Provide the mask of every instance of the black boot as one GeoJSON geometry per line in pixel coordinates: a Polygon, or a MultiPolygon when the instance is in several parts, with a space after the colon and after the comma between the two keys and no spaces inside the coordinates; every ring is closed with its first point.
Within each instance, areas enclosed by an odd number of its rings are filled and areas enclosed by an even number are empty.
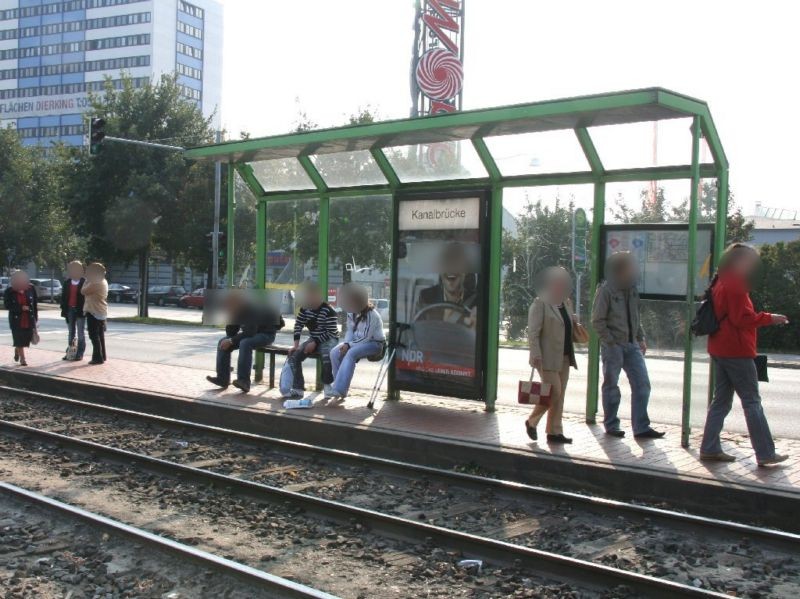
{"type": "Polygon", "coordinates": [[[537,431],[535,426],[530,425],[530,423],[526,421],[525,426],[526,424],[526,430],[528,435],[531,440],[537,441],[538,439],[537,431]]]}

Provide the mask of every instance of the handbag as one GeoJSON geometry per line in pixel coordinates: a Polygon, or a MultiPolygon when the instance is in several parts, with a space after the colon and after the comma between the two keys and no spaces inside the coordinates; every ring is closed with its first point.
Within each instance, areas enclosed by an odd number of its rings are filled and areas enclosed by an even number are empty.
{"type": "Polygon", "coordinates": [[[757,372],[757,380],[760,382],[769,382],[768,370],[767,365],[767,355],[759,354],[754,359],[755,364],[757,372]]]}
{"type": "Polygon", "coordinates": [[[548,383],[533,381],[534,371],[532,368],[531,374],[528,380],[520,380],[518,388],[518,404],[550,406],[551,385],[548,383]]]}
{"type": "Polygon", "coordinates": [[[34,324],[31,340],[31,344],[34,345],[38,345],[40,341],[40,337],[38,329],[38,325],[34,324]]]}
{"type": "Polygon", "coordinates": [[[590,335],[588,331],[584,325],[576,322],[577,323],[573,323],[572,332],[572,337],[573,343],[579,344],[583,345],[589,343],[590,335]]]}
{"type": "Polygon", "coordinates": [[[69,346],[66,352],[65,359],[68,361],[75,361],[78,351],[77,342],[75,339],[69,346]]]}

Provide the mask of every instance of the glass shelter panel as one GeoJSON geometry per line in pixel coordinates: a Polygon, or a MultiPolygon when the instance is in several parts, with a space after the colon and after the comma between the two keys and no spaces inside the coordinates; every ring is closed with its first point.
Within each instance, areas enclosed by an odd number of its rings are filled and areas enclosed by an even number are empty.
{"type": "Polygon", "coordinates": [[[484,139],[502,174],[508,176],[547,173],[580,172],[590,171],[590,167],[574,131],[570,129],[525,134],[490,137],[484,139]]]}
{"type": "Polygon", "coordinates": [[[328,186],[332,188],[358,186],[385,185],[387,182],[370,152],[365,149],[356,151],[314,155],[311,158],[315,166],[319,171],[328,186]]]}
{"type": "MultiPolygon", "coordinates": [[[[610,170],[618,169],[686,165],[691,164],[691,151],[692,145],[691,126],[692,120],[687,118],[618,125],[592,127],[588,129],[605,169],[610,170]]],[[[701,139],[700,163],[713,163],[713,157],[704,139],[701,139]]]]}
{"type": "Polygon", "coordinates": [[[430,144],[418,144],[406,146],[385,147],[383,151],[402,183],[406,183],[422,181],[441,181],[453,179],[487,178],[488,174],[472,144],[467,140],[449,142],[441,142],[430,144]]]}
{"type": "Polygon", "coordinates": [[[286,158],[251,162],[251,166],[255,176],[265,192],[303,190],[314,189],[314,184],[296,158],[286,158]]]}
{"type": "MultiPolygon", "coordinates": [[[[530,306],[541,290],[547,269],[556,266],[565,267],[570,274],[571,286],[569,297],[574,311],[582,323],[588,323],[591,306],[590,288],[591,238],[593,185],[568,185],[509,189],[503,191],[503,237],[499,353],[498,402],[516,402],[516,383],[530,373],[528,345],[528,315],[530,306]],[[578,221],[573,229],[573,220],[578,221]]],[[[575,357],[579,368],[571,372],[565,407],[567,411],[580,412],[584,409],[586,398],[587,354],[579,347],[575,357]]]]}
{"type": "MultiPolygon", "coordinates": [[[[257,215],[257,199],[241,177],[236,172],[234,183],[235,204],[234,209],[234,271],[230,283],[233,287],[246,288],[254,288],[256,279],[255,266],[256,261],[257,215]]],[[[220,244],[220,252],[226,251],[225,244],[220,244]]],[[[225,260],[220,260],[220,264],[224,264],[225,260]]]]}
{"type": "Polygon", "coordinates": [[[267,203],[266,230],[267,249],[265,282],[267,289],[271,289],[282,293],[282,309],[285,314],[293,314],[296,310],[294,303],[294,292],[298,284],[306,280],[317,280],[319,204],[318,199],[305,199],[303,200],[271,201],[267,203]]]}

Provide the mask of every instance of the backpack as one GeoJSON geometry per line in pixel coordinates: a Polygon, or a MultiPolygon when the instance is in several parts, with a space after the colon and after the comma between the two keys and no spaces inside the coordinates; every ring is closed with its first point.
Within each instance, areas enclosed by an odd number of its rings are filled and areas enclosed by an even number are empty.
{"type": "Polygon", "coordinates": [[[712,291],[717,279],[715,277],[705,292],[702,300],[691,323],[691,332],[696,336],[712,335],[718,331],[720,327],[720,321],[715,312],[713,302],[712,291]]]}

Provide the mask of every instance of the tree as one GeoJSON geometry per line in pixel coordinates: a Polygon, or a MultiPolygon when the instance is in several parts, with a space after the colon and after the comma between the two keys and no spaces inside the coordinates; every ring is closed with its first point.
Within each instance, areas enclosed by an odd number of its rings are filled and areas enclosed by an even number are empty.
{"type": "Polygon", "coordinates": [[[766,327],[759,330],[759,344],[772,350],[796,352],[800,347],[800,272],[800,240],[787,243],[780,242],[776,244],[761,246],[760,253],[762,261],[760,270],[753,286],[752,297],[757,310],[785,314],[789,320],[789,324],[779,327],[766,327]]]}
{"type": "Polygon", "coordinates": [[[76,234],[68,213],[64,208],[60,191],[63,175],[68,164],[67,155],[59,148],[53,148],[49,156],[40,148],[23,146],[17,132],[11,129],[0,129],[0,210],[5,216],[0,222],[0,266],[4,272],[14,266],[21,266],[30,261],[61,271],[69,259],[85,254],[85,245],[80,236],[76,234]]]}
{"type": "Polygon", "coordinates": [[[571,250],[571,221],[574,208],[572,198],[565,204],[557,197],[553,208],[543,206],[541,200],[534,203],[527,201],[522,212],[516,219],[516,232],[512,236],[508,231],[504,231],[503,248],[503,266],[505,273],[502,286],[503,300],[503,319],[506,324],[506,331],[508,339],[519,339],[525,336],[527,325],[528,309],[536,295],[537,277],[546,267],[559,265],[570,268],[571,250]]]}
{"type": "MultiPolygon", "coordinates": [[[[158,247],[173,260],[199,266],[209,260],[206,235],[211,230],[213,209],[213,164],[186,163],[181,153],[107,142],[98,156],[90,157],[83,151],[74,151],[74,160],[65,194],[71,211],[88,241],[91,255],[109,262],[118,261],[129,263],[138,257],[140,268],[140,315],[146,315],[147,266],[151,249],[158,247]]],[[[118,87],[108,77],[102,94],[90,96],[92,115],[106,119],[106,130],[108,135],[128,139],[162,142],[185,146],[200,145],[214,141],[209,119],[204,118],[197,105],[185,99],[174,75],[163,75],[159,82],[136,87],[129,76],[123,75],[118,87]]]]}

